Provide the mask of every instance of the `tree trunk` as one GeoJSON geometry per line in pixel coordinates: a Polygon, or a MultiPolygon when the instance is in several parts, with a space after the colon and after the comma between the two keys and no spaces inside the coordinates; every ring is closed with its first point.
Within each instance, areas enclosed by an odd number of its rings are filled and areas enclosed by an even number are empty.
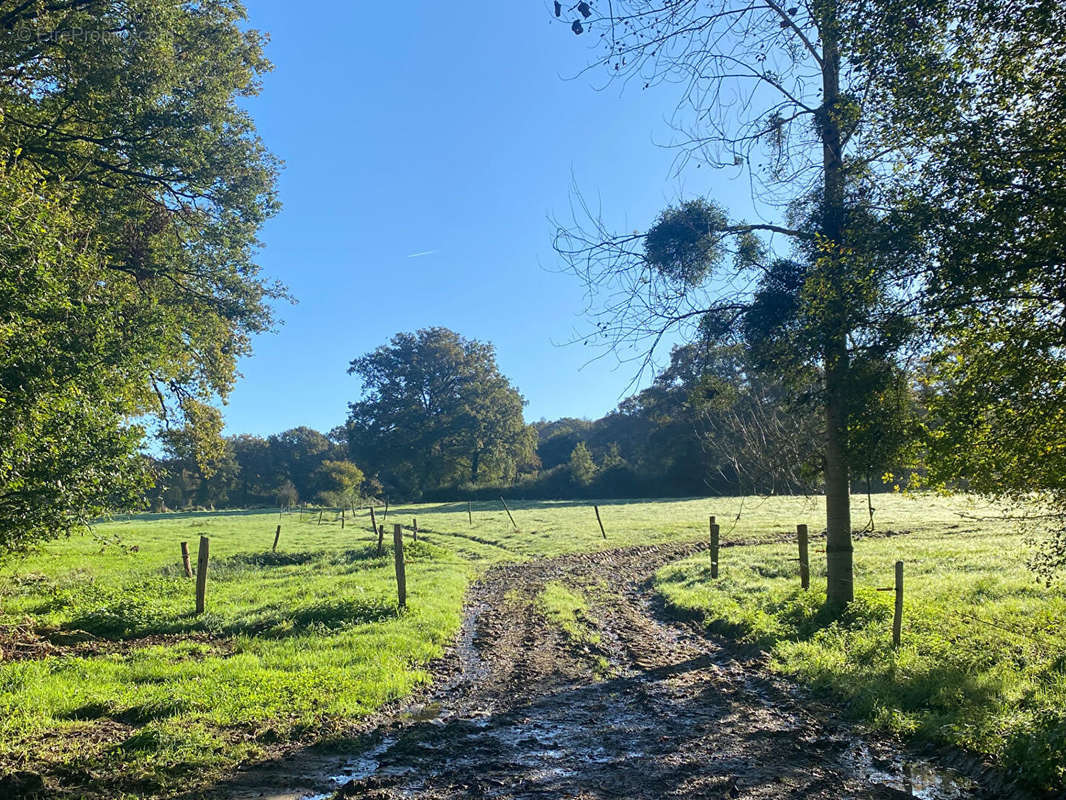
{"type": "Polygon", "coordinates": [[[846,369],[846,363],[827,370],[826,391],[825,489],[827,516],[827,604],[838,606],[843,605],[853,600],[853,550],[851,534],[850,497],[850,478],[846,449],[846,409],[841,385],[843,378],[841,371],[846,369]]]}
{"type": "MultiPolygon", "coordinates": [[[[853,560],[850,509],[850,478],[847,451],[847,395],[848,369],[846,297],[835,294],[826,298],[824,355],[826,439],[825,446],[825,486],[827,513],[827,605],[841,606],[853,600],[853,560]]],[[[823,147],[824,193],[822,231],[829,247],[823,258],[828,260],[830,275],[826,285],[837,292],[847,292],[847,286],[841,268],[844,255],[840,247],[843,243],[845,220],[845,194],[841,128],[838,116],[840,63],[836,10],[831,2],[822,21],[822,68],[824,105],[821,110],[820,129],[823,147]]]]}

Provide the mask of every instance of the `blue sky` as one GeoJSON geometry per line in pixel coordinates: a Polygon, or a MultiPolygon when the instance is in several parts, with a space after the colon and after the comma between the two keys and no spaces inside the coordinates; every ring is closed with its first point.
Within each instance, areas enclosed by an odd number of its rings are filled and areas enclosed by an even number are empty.
{"type": "Polygon", "coordinates": [[[299,303],[277,309],[284,323],[276,333],[256,338],[254,355],[241,363],[242,377],[225,410],[228,432],[266,434],[303,424],[325,431],[342,422],[361,385],[345,371],[350,360],[384,343],[397,332],[438,325],[496,345],[500,367],[527,399],[526,419],[601,415],[619,403],[633,377],[633,367],[606,359],[583,367],[590,354],[583,346],[557,347],[585,325],[582,287],[573,276],[556,273],[549,217],[567,215],[572,185],[601,204],[606,215],[623,230],[645,227],[661,208],[683,196],[711,194],[742,216],[752,213],[746,184],[703,168],[673,178],[668,119],[677,100],[675,90],[607,87],[602,71],[573,78],[592,58],[596,32],[578,38],[554,21],[544,0],[516,0],[495,4],[323,2],[311,4],[277,0],[249,0],[250,25],[270,34],[268,54],[276,67],[250,106],[264,141],[285,163],[279,186],[284,209],[262,232],[264,271],[287,285],[299,303]]]}

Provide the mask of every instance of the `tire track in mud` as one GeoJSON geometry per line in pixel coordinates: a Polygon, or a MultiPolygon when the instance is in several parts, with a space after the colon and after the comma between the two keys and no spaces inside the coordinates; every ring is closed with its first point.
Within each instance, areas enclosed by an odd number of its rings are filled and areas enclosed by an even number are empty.
{"type": "Polygon", "coordinates": [[[366,749],[345,760],[306,768],[320,772],[303,780],[335,787],[320,794],[269,791],[242,795],[285,799],[497,798],[501,800],[643,798],[921,798],[943,800],[1004,796],[956,773],[911,756],[893,742],[860,736],[828,712],[802,700],[792,687],[733,657],[730,652],[689,624],[666,620],[648,582],[657,567],[705,548],[704,544],[686,543],[579,554],[490,569],[471,589],[460,639],[435,670],[435,686],[424,699],[385,719],[368,735],[366,749]],[[537,611],[534,599],[548,580],[585,590],[600,644],[575,643],[537,611]],[[610,666],[608,677],[597,676],[603,658],[610,666]]]}

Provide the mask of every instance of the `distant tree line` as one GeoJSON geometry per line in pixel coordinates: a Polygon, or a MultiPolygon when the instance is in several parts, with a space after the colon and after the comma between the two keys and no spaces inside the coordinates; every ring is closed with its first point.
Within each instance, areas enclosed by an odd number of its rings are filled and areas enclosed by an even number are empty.
{"type": "Polygon", "coordinates": [[[149,507],[156,511],[197,508],[288,506],[304,503],[340,507],[363,502],[364,497],[382,494],[381,487],[347,458],[347,447],[341,428],[326,435],[307,427],[299,427],[266,437],[239,435],[226,438],[210,460],[204,461],[198,457],[193,442],[193,433],[187,427],[163,433],[164,455],[151,461],[155,484],[146,497],[149,507]]]}
{"type": "MultiPolygon", "coordinates": [[[[163,433],[165,455],[153,463],[157,480],[147,499],[154,509],[267,506],[306,503],[339,506],[388,496],[396,499],[450,500],[504,495],[533,498],[617,497],[810,492],[820,490],[816,417],[809,400],[810,386],[769,379],[747,360],[744,349],[694,343],[674,349],[670,363],[647,388],[622,402],[617,409],[597,420],[569,418],[525,424],[523,398],[499,371],[491,345],[463,338],[450,330],[436,328],[395,336],[390,343],[352,362],[351,371],[363,378],[364,396],[351,404],[348,422],[324,435],[304,426],[266,437],[231,436],[207,463],[198,456],[196,433],[187,427],[163,433]]],[[[907,384],[901,384],[896,415],[885,415],[870,453],[863,454],[872,486],[880,489],[882,473],[907,469],[905,449],[885,446],[888,429],[903,429],[914,416],[915,401],[907,384]]]]}

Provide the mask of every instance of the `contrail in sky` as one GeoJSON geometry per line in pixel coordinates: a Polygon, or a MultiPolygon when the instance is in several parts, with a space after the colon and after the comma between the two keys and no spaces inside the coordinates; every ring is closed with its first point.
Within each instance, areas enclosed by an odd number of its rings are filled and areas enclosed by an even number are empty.
{"type": "Polygon", "coordinates": [[[417,258],[427,256],[434,254],[438,252],[437,250],[429,250],[427,251],[418,252],[407,255],[407,258],[417,258]]]}

